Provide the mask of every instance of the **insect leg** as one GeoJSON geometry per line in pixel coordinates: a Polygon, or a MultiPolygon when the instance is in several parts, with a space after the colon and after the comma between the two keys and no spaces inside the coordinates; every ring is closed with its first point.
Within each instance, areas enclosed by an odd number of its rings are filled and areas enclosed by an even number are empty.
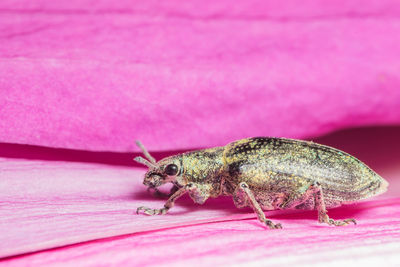
{"type": "Polygon", "coordinates": [[[314,188],[313,190],[312,184],[308,183],[301,187],[300,189],[294,190],[295,192],[290,194],[286,200],[281,204],[278,207],[283,210],[285,209],[289,209],[294,208],[299,205],[303,203],[311,197],[312,197],[314,193],[314,188]]]}
{"type": "Polygon", "coordinates": [[[187,188],[190,198],[191,197],[193,201],[199,204],[203,204],[210,196],[210,192],[212,189],[212,185],[208,184],[200,184],[190,183],[186,185],[186,189],[187,188]]]}
{"type": "Polygon", "coordinates": [[[282,228],[281,224],[275,224],[270,220],[266,219],[265,215],[259,204],[255,198],[254,195],[247,184],[245,182],[241,182],[239,185],[241,191],[242,189],[244,193],[245,193],[248,199],[249,200],[254,211],[257,215],[259,220],[270,228],[273,229],[280,229],[282,228]]]}
{"type": "Polygon", "coordinates": [[[187,188],[186,186],[181,188],[177,191],[168,199],[163,208],[159,209],[153,209],[142,206],[137,208],[136,214],[137,213],[138,214],[140,210],[144,210],[142,211],[147,215],[156,215],[160,214],[161,215],[166,214],[169,209],[173,207],[176,200],[187,192],[187,188]]]}
{"type": "Polygon", "coordinates": [[[172,196],[179,188],[175,185],[171,188],[171,189],[169,193],[168,194],[160,191],[157,188],[149,187],[147,191],[149,191],[153,196],[161,198],[168,198],[172,196]]]}
{"type": "Polygon", "coordinates": [[[327,212],[324,200],[322,188],[320,184],[319,183],[315,183],[310,186],[309,191],[313,192],[315,204],[315,207],[318,211],[318,221],[321,223],[326,223],[330,225],[341,226],[347,225],[351,222],[355,224],[356,224],[356,220],[355,219],[335,220],[331,219],[327,214],[327,212]]]}

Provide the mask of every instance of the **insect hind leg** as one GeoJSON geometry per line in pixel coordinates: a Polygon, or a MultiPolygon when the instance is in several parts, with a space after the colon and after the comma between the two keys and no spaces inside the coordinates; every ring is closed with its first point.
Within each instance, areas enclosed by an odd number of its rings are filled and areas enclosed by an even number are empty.
{"type": "Polygon", "coordinates": [[[308,200],[313,197],[314,192],[314,188],[312,187],[313,183],[308,183],[298,189],[294,190],[293,191],[293,192],[289,194],[286,200],[277,207],[282,210],[287,209],[299,209],[299,206],[303,207],[300,209],[314,209],[314,202],[312,201],[311,205],[308,200]]]}
{"type": "Polygon", "coordinates": [[[246,205],[248,200],[248,204],[252,207],[254,211],[257,215],[259,220],[270,228],[273,229],[280,229],[282,228],[281,224],[275,224],[270,220],[266,218],[264,213],[249,187],[245,182],[241,182],[239,185],[238,189],[236,190],[234,198],[235,198],[235,205],[237,201],[241,205],[246,205]]]}
{"type": "Polygon", "coordinates": [[[331,219],[327,214],[326,206],[325,203],[323,195],[323,191],[321,185],[318,183],[314,183],[314,184],[310,186],[310,191],[311,189],[314,193],[315,208],[318,210],[318,221],[321,223],[326,223],[330,225],[341,226],[348,225],[350,222],[354,224],[357,224],[355,219],[351,219],[337,220],[331,219]]]}
{"type": "Polygon", "coordinates": [[[286,209],[295,208],[300,206],[304,209],[316,209],[318,212],[318,221],[321,223],[326,223],[330,225],[343,226],[349,224],[350,222],[356,224],[356,220],[354,219],[336,220],[332,219],[328,216],[324,197],[323,196],[323,191],[321,186],[318,182],[314,182],[305,189],[306,187],[301,188],[301,189],[289,197],[288,200],[283,203],[280,207],[280,209],[286,209]],[[309,207],[311,202],[315,207],[309,207]],[[310,198],[314,198],[313,201],[309,202],[310,198]],[[303,205],[308,204],[305,206],[303,205]]]}

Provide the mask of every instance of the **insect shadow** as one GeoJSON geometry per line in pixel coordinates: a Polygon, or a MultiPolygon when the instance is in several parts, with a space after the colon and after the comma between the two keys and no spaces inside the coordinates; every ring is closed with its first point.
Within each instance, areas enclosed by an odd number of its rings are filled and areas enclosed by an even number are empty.
{"type": "MultiPolygon", "coordinates": [[[[271,218],[293,220],[301,220],[306,219],[315,220],[317,216],[317,211],[315,210],[299,211],[301,210],[293,211],[289,211],[280,211],[275,214],[270,216],[271,218]]],[[[360,205],[351,204],[349,205],[345,205],[337,208],[329,209],[329,215],[340,219],[348,217],[354,217],[358,214],[365,212],[365,209],[360,207],[360,205]]]]}

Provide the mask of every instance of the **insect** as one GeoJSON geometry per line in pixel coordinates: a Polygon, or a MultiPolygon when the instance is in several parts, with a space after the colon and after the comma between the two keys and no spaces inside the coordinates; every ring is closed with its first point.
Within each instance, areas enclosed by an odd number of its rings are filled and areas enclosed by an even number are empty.
{"type": "Polygon", "coordinates": [[[353,219],[335,220],[330,218],[327,213],[327,209],[380,194],[387,190],[388,184],[385,180],[358,159],[340,150],[311,142],[291,139],[266,137],[256,137],[235,141],[225,146],[192,151],[164,158],[157,162],[149,153],[140,142],[136,142],[147,159],[136,156],[135,160],[149,168],[145,175],[143,184],[156,193],[161,193],[157,188],[166,183],[173,183],[169,197],[162,209],[153,209],[145,207],[138,207],[137,212],[142,211],[148,215],[166,214],[174,205],[176,200],[187,192],[195,203],[203,204],[210,196],[214,198],[223,195],[232,195],[235,206],[239,208],[248,207],[252,208],[260,221],[271,229],[282,228],[281,224],[276,224],[266,218],[263,210],[284,210],[289,209],[318,210],[318,222],[339,226],[357,222],[353,219]]]}

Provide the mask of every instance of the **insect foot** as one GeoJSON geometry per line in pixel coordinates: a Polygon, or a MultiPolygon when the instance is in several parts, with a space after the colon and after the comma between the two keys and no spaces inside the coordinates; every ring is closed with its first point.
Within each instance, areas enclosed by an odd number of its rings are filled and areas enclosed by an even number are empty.
{"type": "Polygon", "coordinates": [[[271,229],[282,229],[282,225],[280,223],[276,224],[275,224],[270,220],[266,219],[265,221],[265,225],[269,227],[271,229]]]}
{"type": "Polygon", "coordinates": [[[314,193],[314,197],[316,209],[318,210],[318,221],[321,223],[327,223],[328,225],[343,226],[348,224],[351,222],[355,224],[356,226],[356,221],[355,219],[335,220],[331,219],[327,214],[327,212],[324,199],[321,185],[318,183],[314,183],[314,184],[310,186],[309,190],[313,191],[314,193]]]}
{"type": "MultiPolygon", "coordinates": [[[[166,214],[168,210],[174,206],[174,202],[181,196],[186,193],[186,187],[182,188],[181,188],[174,193],[172,195],[165,204],[163,208],[159,209],[153,209],[142,206],[137,208],[136,213],[138,214],[140,210],[143,210],[143,213],[147,215],[162,215],[166,214]]],[[[175,190],[174,188],[173,192],[175,190]]]]}
{"type": "Polygon", "coordinates": [[[163,215],[167,213],[168,209],[164,207],[165,208],[157,209],[153,209],[142,206],[137,208],[136,213],[139,214],[139,211],[142,210],[144,214],[152,216],[153,215],[163,215]]]}
{"type": "Polygon", "coordinates": [[[351,219],[337,220],[332,219],[326,214],[320,216],[319,221],[321,223],[327,223],[328,225],[341,226],[345,226],[349,224],[349,223],[353,223],[355,225],[357,224],[355,219],[351,219]]]}

